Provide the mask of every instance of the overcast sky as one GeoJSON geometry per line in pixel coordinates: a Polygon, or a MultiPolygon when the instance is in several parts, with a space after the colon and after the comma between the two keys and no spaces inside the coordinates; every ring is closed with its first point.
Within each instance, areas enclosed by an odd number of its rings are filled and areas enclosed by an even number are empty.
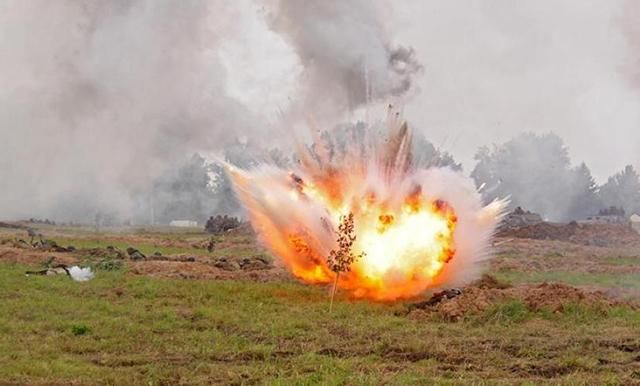
{"type": "MultiPolygon", "coordinates": [[[[479,146],[503,142],[524,130],[542,133],[553,131],[566,140],[573,163],[587,162],[599,183],[629,163],[640,167],[640,2],[575,0],[569,1],[408,1],[379,2],[385,16],[384,22],[394,43],[412,46],[424,70],[415,78],[416,88],[405,100],[405,115],[413,126],[425,132],[432,141],[450,151],[463,162],[468,172],[473,166],[473,155],[479,146]]],[[[290,74],[289,67],[295,70],[295,57],[277,55],[283,59],[279,65],[285,75],[290,74]]],[[[239,96],[247,89],[246,74],[233,72],[232,80],[243,84],[236,89],[239,96]]],[[[275,78],[256,72],[271,89],[275,78]]],[[[285,82],[287,92],[295,96],[295,84],[285,82]]],[[[269,63],[269,48],[262,47],[269,63]]],[[[276,38],[273,47],[280,47],[276,38]]]]}
{"type": "Polygon", "coordinates": [[[565,139],[574,162],[586,161],[599,182],[631,162],[638,165],[640,161],[640,90],[637,86],[640,48],[640,2],[575,0],[571,1],[415,1],[410,8],[396,7],[392,23],[397,29],[397,38],[414,46],[425,67],[423,75],[419,80],[421,92],[407,107],[407,117],[445,143],[455,155],[469,165],[473,151],[478,145],[501,142],[522,131],[555,132],[565,139]]]}
{"type": "Polygon", "coordinates": [[[0,218],[43,212],[56,203],[88,197],[126,210],[131,192],[146,185],[169,164],[195,151],[214,153],[239,136],[251,136],[266,144],[287,144],[291,130],[310,115],[325,125],[356,117],[381,117],[387,102],[400,103],[411,126],[426,133],[428,138],[463,162],[467,173],[473,168],[473,155],[479,146],[500,143],[524,131],[555,132],[566,140],[574,164],[585,160],[600,183],[627,164],[640,164],[640,1],[625,0],[447,1],[407,0],[402,1],[362,0],[304,2],[296,0],[181,1],[157,0],[3,0],[0,9],[0,218]],[[386,68],[390,56],[401,58],[394,72],[386,68]],[[363,56],[368,80],[359,78],[363,56]],[[363,103],[371,99],[378,101],[365,108],[363,103]]]}
{"type": "MultiPolygon", "coordinates": [[[[415,88],[404,98],[405,114],[412,126],[424,131],[432,141],[450,151],[470,172],[474,164],[473,155],[479,146],[503,142],[523,131],[542,133],[553,131],[566,140],[573,163],[587,162],[599,183],[628,164],[640,165],[640,7],[640,2],[583,0],[545,1],[446,1],[406,0],[390,2],[378,1],[383,21],[393,42],[413,47],[423,70],[414,80],[415,88]]],[[[286,104],[286,96],[295,96],[296,58],[283,46],[279,36],[266,33],[274,50],[260,44],[257,54],[251,50],[241,54],[257,68],[247,74],[245,65],[232,70],[230,80],[232,93],[246,102],[266,96],[274,103],[286,104]]]]}

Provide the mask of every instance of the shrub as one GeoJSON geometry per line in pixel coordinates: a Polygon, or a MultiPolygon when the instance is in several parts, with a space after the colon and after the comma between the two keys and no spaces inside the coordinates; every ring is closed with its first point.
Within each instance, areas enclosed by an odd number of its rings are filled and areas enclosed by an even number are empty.
{"type": "Polygon", "coordinates": [[[89,331],[89,327],[83,324],[78,324],[80,325],[73,325],[71,330],[72,330],[73,335],[78,336],[87,334],[89,331]]]}

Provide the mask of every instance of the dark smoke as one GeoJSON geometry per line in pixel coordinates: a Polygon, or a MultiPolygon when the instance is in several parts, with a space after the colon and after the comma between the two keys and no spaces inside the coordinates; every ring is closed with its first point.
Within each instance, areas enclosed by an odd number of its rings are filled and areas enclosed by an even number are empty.
{"type": "Polygon", "coordinates": [[[315,115],[322,117],[342,113],[347,109],[354,109],[372,100],[386,100],[390,97],[403,95],[413,87],[415,75],[422,69],[412,48],[394,45],[383,25],[380,12],[375,3],[367,0],[342,1],[338,0],[320,1],[276,0],[269,22],[273,30],[283,35],[298,55],[304,69],[302,74],[306,81],[300,90],[295,101],[313,110],[315,115]]]}

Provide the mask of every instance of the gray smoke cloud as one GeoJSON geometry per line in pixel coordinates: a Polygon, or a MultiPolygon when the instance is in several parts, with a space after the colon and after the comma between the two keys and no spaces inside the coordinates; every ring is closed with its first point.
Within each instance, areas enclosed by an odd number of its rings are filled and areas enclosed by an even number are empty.
{"type": "Polygon", "coordinates": [[[240,0],[236,1],[100,0],[5,0],[0,5],[0,218],[51,217],[61,220],[91,218],[97,208],[125,216],[141,204],[139,192],[148,188],[157,177],[197,152],[222,154],[227,145],[249,136],[255,143],[286,143],[298,119],[309,114],[323,123],[342,121],[351,110],[363,107],[385,113],[381,105],[399,100],[411,125],[462,163],[467,174],[475,167],[473,157],[479,146],[502,143],[523,132],[556,133],[565,141],[574,166],[585,160],[599,183],[631,162],[640,167],[640,40],[638,3],[630,0],[497,1],[491,2],[352,0],[348,1],[240,0]]]}
{"type": "Polygon", "coordinates": [[[384,100],[406,94],[413,86],[414,78],[422,68],[415,56],[413,48],[394,44],[383,22],[382,5],[368,0],[338,1],[281,0],[273,2],[273,11],[269,16],[269,24],[273,30],[283,35],[296,52],[303,67],[302,77],[304,81],[296,94],[297,111],[313,111],[314,116],[321,118],[333,117],[371,101],[384,100]]]}
{"type": "Polygon", "coordinates": [[[226,72],[215,49],[229,28],[224,21],[230,9],[224,1],[97,1],[62,0],[53,2],[19,1],[3,1],[0,7],[0,82],[0,182],[0,216],[14,218],[27,215],[54,216],[60,219],[93,216],[94,207],[123,214],[132,209],[131,193],[147,185],[167,165],[198,150],[220,147],[237,133],[256,134],[256,121],[246,108],[225,94],[226,72]]]}

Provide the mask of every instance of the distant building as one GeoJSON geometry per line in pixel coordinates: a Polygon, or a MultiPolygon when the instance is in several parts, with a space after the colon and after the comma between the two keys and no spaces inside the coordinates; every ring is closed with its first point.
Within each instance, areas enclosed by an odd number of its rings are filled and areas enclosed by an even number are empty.
{"type": "Polygon", "coordinates": [[[633,229],[639,232],[640,232],[640,215],[636,214],[633,214],[630,218],[631,225],[633,229]]]}
{"type": "Polygon", "coordinates": [[[198,227],[198,225],[197,221],[185,220],[172,220],[169,225],[172,227],[179,227],[183,228],[194,227],[198,227]]]}

